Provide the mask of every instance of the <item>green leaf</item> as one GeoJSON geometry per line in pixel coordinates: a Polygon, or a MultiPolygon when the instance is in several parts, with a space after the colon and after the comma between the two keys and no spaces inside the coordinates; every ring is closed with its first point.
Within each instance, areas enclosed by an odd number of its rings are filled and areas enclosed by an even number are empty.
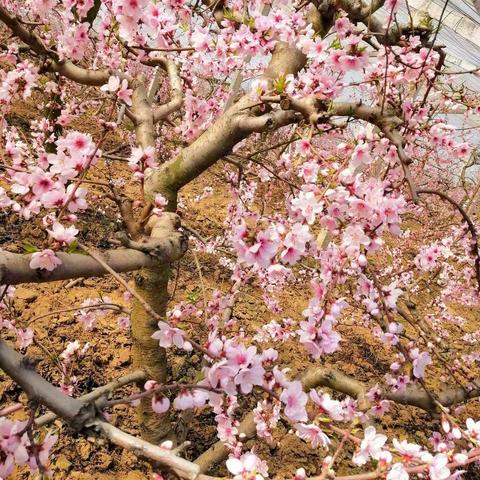
{"type": "Polygon", "coordinates": [[[187,296],[188,301],[193,304],[197,302],[199,297],[199,296],[198,292],[195,291],[191,291],[187,296]]]}
{"type": "Polygon", "coordinates": [[[341,49],[342,47],[339,39],[337,38],[330,44],[330,48],[333,49],[341,49]]]}
{"type": "Polygon", "coordinates": [[[331,418],[327,417],[323,417],[321,416],[317,417],[317,419],[318,422],[326,423],[330,423],[332,422],[331,418]]]}
{"type": "Polygon", "coordinates": [[[30,254],[40,251],[37,247],[27,241],[25,241],[24,240],[23,245],[24,252],[30,254]]]}
{"type": "Polygon", "coordinates": [[[224,8],[223,11],[223,15],[225,19],[231,21],[235,21],[235,16],[232,10],[227,8],[224,8]]]}
{"type": "Polygon", "coordinates": [[[285,90],[285,88],[288,82],[287,83],[286,77],[285,75],[281,75],[275,80],[274,84],[274,88],[277,93],[282,94],[285,90]]]}
{"type": "Polygon", "coordinates": [[[78,246],[78,242],[76,240],[69,244],[69,245],[67,249],[67,253],[82,253],[84,252],[80,250],[78,246]]]}

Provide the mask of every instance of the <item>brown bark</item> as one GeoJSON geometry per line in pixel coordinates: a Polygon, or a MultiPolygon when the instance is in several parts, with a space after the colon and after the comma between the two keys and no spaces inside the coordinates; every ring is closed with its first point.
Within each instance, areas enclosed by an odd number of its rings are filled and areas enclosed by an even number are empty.
{"type": "Polygon", "coordinates": [[[73,428],[80,429],[88,418],[91,418],[94,413],[93,405],[89,405],[79,400],[71,398],[63,394],[59,389],[55,387],[35,372],[34,367],[30,365],[28,358],[24,357],[13,349],[4,341],[0,339],[0,368],[20,386],[27,395],[30,401],[40,403],[48,408],[57,415],[67,421],[73,428]]]}
{"type": "MultiPolygon", "coordinates": [[[[160,347],[157,340],[151,338],[154,332],[158,330],[157,322],[149,315],[138,301],[134,299],[131,317],[133,367],[145,371],[147,379],[152,379],[159,383],[165,383],[167,379],[167,361],[166,350],[160,347]]],[[[150,305],[159,315],[165,315],[168,299],[168,292],[169,268],[165,266],[159,266],[155,268],[146,268],[137,274],[135,280],[136,290],[150,305]]],[[[138,419],[142,429],[142,437],[151,442],[157,444],[169,435],[170,429],[169,414],[159,415],[152,411],[151,398],[143,398],[137,410],[138,419]]]]}
{"type": "MultiPolygon", "coordinates": [[[[159,383],[165,383],[167,379],[167,359],[166,350],[160,347],[157,340],[153,340],[152,336],[158,329],[157,320],[152,317],[137,300],[134,300],[131,318],[132,340],[133,340],[132,351],[134,367],[144,371],[147,379],[152,379],[159,383]]],[[[168,285],[170,270],[169,263],[167,262],[143,270],[135,277],[136,291],[153,309],[158,314],[165,317],[169,298],[168,285]]],[[[138,415],[144,438],[153,443],[158,443],[167,437],[172,437],[168,412],[162,415],[153,412],[150,398],[143,398],[138,409],[138,415]]],[[[165,214],[157,220],[154,216],[147,225],[147,232],[152,240],[164,237],[166,232],[178,228],[179,218],[174,214],[165,214]]]]}
{"type": "MultiPolygon", "coordinates": [[[[30,269],[31,255],[22,255],[0,250],[0,284],[14,285],[24,283],[40,283],[84,277],[104,276],[108,272],[93,259],[81,254],[71,254],[60,252],[56,253],[63,263],[52,271],[30,269]]],[[[155,262],[152,257],[137,250],[129,249],[116,249],[102,253],[102,259],[117,272],[126,272],[153,265],[155,262]]]]}

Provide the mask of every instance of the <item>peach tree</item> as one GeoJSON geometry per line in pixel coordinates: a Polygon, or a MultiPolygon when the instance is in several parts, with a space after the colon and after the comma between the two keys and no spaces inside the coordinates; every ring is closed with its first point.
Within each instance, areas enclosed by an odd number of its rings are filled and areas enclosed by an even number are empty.
{"type": "MultiPolygon", "coordinates": [[[[253,437],[270,445],[280,424],[318,451],[318,465],[292,472],[291,479],[346,480],[427,478],[437,480],[455,479],[480,459],[480,423],[462,408],[480,395],[478,331],[462,330],[466,322],[448,311],[450,301],[478,311],[480,266],[475,209],[477,205],[475,130],[457,126],[480,112],[479,95],[461,80],[468,72],[448,68],[446,48],[436,40],[443,21],[431,22],[411,11],[408,0],[270,0],[1,0],[1,119],[0,208],[9,221],[30,221],[42,225],[43,240],[22,253],[0,250],[1,326],[17,344],[0,339],[0,367],[25,393],[29,403],[5,406],[0,412],[0,478],[12,476],[16,466],[27,466],[42,476],[56,475],[49,467],[49,453],[58,438],[47,426],[57,417],[81,434],[96,435],[153,461],[159,479],[171,475],[188,480],[221,478],[208,474],[214,465],[224,461],[231,479],[268,478],[268,462],[245,442],[253,437]],[[113,309],[123,327],[131,329],[134,372],[79,397],[75,395],[75,379],[65,375],[59,386],[44,379],[27,351],[35,336],[35,324],[23,329],[9,305],[17,285],[104,276],[109,274],[131,300],[130,309],[103,298],[71,308],[85,328],[92,330],[100,314],[113,309]],[[374,385],[325,365],[330,355],[349,347],[340,326],[366,326],[392,360],[387,373],[379,371],[374,385]],[[221,233],[210,238],[191,226],[191,213],[181,193],[186,186],[213,168],[228,199],[221,233]],[[203,287],[201,301],[171,302],[175,264],[191,251],[203,285],[197,252],[209,252],[228,274],[228,284],[210,291],[203,287]],[[431,413],[439,427],[426,445],[382,433],[381,418],[393,402],[431,413]],[[211,411],[219,440],[194,460],[181,457],[185,445],[171,422],[181,412],[211,411]],[[119,226],[102,250],[79,240],[88,211],[103,211],[106,205],[116,206],[119,226]],[[235,307],[249,287],[257,289],[268,312],[255,335],[235,317],[235,307]],[[108,410],[119,403],[136,404],[142,437],[134,437],[108,422],[108,410]],[[195,352],[202,364],[187,384],[168,376],[167,349],[189,360],[195,352]],[[310,291],[308,301],[292,318],[286,314],[284,293],[298,288],[310,291]],[[306,359],[302,373],[293,377],[279,349],[287,342],[306,359]],[[24,128],[15,124],[11,110],[34,99],[40,113],[24,128]],[[413,308],[423,282],[437,285],[427,313],[413,308]],[[348,446],[353,446],[355,471],[346,475],[334,473],[348,446]],[[128,397],[116,398],[114,389],[135,382],[139,391],[128,397]],[[245,416],[239,405],[247,397],[257,406],[245,416]],[[26,421],[12,420],[10,415],[21,408],[28,413],[26,421]],[[451,324],[462,332],[461,341],[452,341],[451,324]],[[126,279],[125,272],[135,272],[134,285],[126,279]],[[420,219],[416,229],[411,227],[412,218],[420,219]]],[[[73,338],[60,357],[65,373],[83,349],[73,338]]],[[[207,185],[200,197],[217,195],[212,185],[207,185]]]]}

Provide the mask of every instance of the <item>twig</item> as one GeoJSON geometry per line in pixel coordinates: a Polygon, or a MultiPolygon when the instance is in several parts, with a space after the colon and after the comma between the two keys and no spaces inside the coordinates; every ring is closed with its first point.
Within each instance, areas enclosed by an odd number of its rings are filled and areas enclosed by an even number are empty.
{"type": "Polygon", "coordinates": [[[99,303],[97,304],[89,305],[85,306],[81,306],[64,309],[53,311],[47,313],[29,320],[29,322],[34,322],[47,317],[69,312],[81,310],[104,309],[109,309],[117,311],[117,312],[130,313],[130,312],[120,305],[112,303],[99,303]]]}
{"type": "MultiPolygon", "coordinates": [[[[89,402],[97,399],[126,385],[146,380],[146,376],[144,372],[140,370],[138,370],[121,377],[120,377],[105,385],[101,386],[78,398],[78,400],[89,402]]],[[[53,413],[48,413],[37,418],[35,422],[36,427],[41,427],[53,421],[58,417],[53,413]]]]}
{"type": "Polygon", "coordinates": [[[480,291],[480,256],[477,231],[475,226],[468,214],[458,203],[445,193],[439,191],[427,189],[421,189],[416,192],[419,194],[429,194],[436,195],[448,202],[459,211],[467,225],[472,237],[472,254],[475,258],[475,270],[479,293],[480,291]]]}
{"type": "MultiPolygon", "coordinates": [[[[89,255],[95,260],[108,272],[128,291],[136,298],[148,314],[149,313],[156,321],[164,321],[165,319],[154,310],[135,290],[131,288],[123,278],[116,272],[97,254],[94,251],[82,244],[79,244],[79,248],[81,249],[89,255]]],[[[209,351],[184,334],[184,338],[196,349],[202,353],[210,357],[214,357],[209,351]]]]}

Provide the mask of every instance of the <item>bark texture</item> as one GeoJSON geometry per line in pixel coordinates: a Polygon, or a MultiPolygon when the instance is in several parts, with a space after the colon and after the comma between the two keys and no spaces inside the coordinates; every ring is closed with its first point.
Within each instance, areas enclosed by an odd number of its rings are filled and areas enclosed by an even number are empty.
{"type": "MultiPolygon", "coordinates": [[[[132,352],[134,367],[144,371],[147,379],[152,379],[159,383],[166,383],[168,374],[166,349],[160,347],[157,340],[153,339],[152,335],[158,330],[157,320],[153,318],[138,301],[134,299],[131,318],[132,341],[133,339],[132,352]]],[[[136,291],[158,315],[165,316],[169,299],[168,286],[170,271],[169,262],[165,261],[141,270],[135,277],[136,291]]],[[[162,440],[171,437],[171,426],[168,413],[160,415],[152,411],[151,399],[146,397],[142,399],[137,411],[143,437],[150,442],[157,444],[162,440]]],[[[164,238],[166,234],[170,233],[178,228],[180,222],[178,215],[166,213],[159,218],[153,216],[147,225],[147,231],[150,235],[150,241],[164,238]]],[[[185,251],[177,251],[177,258],[185,251]]]]}
{"type": "MultiPolygon", "coordinates": [[[[84,277],[102,276],[107,274],[104,268],[100,265],[94,259],[82,254],[69,254],[60,252],[56,255],[63,261],[54,271],[49,271],[30,268],[31,255],[23,255],[0,250],[0,284],[14,285],[24,283],[40,283],[84,277]]],[[[118,249],[102,253],[102,259],[117,272],[126,272],[136,270],[140,268],[155,265],[153,257],[134,249],[118,249]]]]}

